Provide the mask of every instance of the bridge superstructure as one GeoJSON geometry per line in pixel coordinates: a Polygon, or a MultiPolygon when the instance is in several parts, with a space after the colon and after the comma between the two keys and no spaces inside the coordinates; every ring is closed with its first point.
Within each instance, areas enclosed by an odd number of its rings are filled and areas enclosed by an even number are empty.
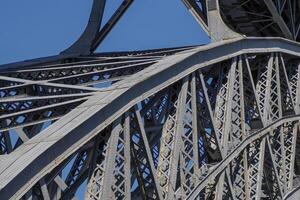
{"type": "Polygon", "coordinates": [[[300,199],[300,149],[300,37],[300,2],[295,0],[181,0],[213,41],[208,45],[126,52],[93,53],[98,46],[135,0],[124,0],[105,25],[101,24],[106,0],[94,0],[89,22],[84,32],[76,42],[58,55],[0,66],[0,199],[76,199],[76,191],[85,184],[85,199],[237,199],[300,199]]]}

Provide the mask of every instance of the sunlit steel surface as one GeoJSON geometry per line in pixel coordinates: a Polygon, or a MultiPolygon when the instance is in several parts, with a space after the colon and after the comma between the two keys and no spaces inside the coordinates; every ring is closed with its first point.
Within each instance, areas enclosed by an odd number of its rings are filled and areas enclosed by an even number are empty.
{"type": "Polygon", "coordinates": [[[59,55],[1,66],[0,75],[0,199],[76,199],[75,194],[80,187],[85,187],[85,199],[238,199],[300,199],[300,60],[299,32],[300,28],[300,3],[296,0],[206,0],[181,0],[214,42],[208,45],[130,52],[93,53],[97,47],[134,1],[124,0],[108,22],[101,26],[102,16],[105,9],[105,0],[94,0],[90,20],[82,36],[69,48],[59,55]]]}

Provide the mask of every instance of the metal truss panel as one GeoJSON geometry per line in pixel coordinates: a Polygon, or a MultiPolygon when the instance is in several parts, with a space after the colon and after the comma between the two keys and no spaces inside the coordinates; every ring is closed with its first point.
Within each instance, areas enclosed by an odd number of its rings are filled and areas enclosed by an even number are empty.
{"type": "Polygon", "coordinates": [[[106,61],[103,55],[91,62],[55,65],[42,68],[34,67],[26,69],[2,70],[0,80],[0,110],[1,114],[0,133],[0,199],[73,199],[81,185],[85,185],[85,199],[201,199],[287,199],[297,194],[299,169],[300,105],[300,48],[299,44],[285,39],[271,38],[247,38],[228,40],[199,47],[181,48],[148,52],[117,55],[109,55],[106,61]],[[99,88],[90,86],[98,84],[105,79],[109,84],[99,88]],[[12,142],[12,134],[19,136],[16,142],[12,142]]]}

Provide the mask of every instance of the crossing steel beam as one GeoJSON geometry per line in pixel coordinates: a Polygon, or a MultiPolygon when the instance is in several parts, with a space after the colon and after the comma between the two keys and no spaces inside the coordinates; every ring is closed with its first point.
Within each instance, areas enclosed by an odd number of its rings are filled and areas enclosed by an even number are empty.
{"type": "Polygon", "coordinates": [[[182,0],[214,42],[208,45],[126,52],[93,53],[97,47],[133,2],[132,0],[124,0],[106,24],[102,26],[102,17],[105,10],[105,0],[94,0],[88,25],[81,37],[61,55],[0,66],[0,199],[77,199],[76,194],[79,190],[84,191],[84,198],[92,200],[105,199],[243,199],[299,199],[300,156],[300,55],[298,11],[300,4],[295,1],[267,0],[263,1],[233,0],[182,0]]]}

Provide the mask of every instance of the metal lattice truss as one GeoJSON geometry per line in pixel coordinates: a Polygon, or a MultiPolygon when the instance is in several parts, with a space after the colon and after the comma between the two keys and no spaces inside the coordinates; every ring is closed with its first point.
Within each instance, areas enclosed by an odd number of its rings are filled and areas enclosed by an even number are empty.
{"type": "Polygon", "coordinates": [[[133,52],[129,53],[125,52],[117,55],[112,54],[104,55],[106,54],[95,55],[91,57],[81,57],[82,61],[78,61],[73,63],[50,65],[41,67],[35,66],[31,68],[8,69],[0,71],[0,81],[1,85],[0,90],[0,114],[1,112],[0,120],[1,154],[7,154],[12,152],[23,143],[54,122],[96,93],[105,90],[119,81],[157,62],[165,56],[184,50],[192,47],[184,47],[186,48],[165,49],[149,51],[133,52]]]}
{"type": "Polygon", "coordinates": [[[58,199],[76,199],[76,192],[84,189],[85,199],[169,199],[232,199],[236,200],[253,199],[299,199],[300,192],[300,49],[299,40],[300,23],[299,19],[300,3],[295,0],[231,0],[225,1],[183,0],[186,6],[215,42],[210,45],[130,52],[108,53],[93,53],[97,47],[129,7],[134,0],[124,0],[104,25],[102,21],[106,0],[94,0],[90,19],[84,32],[74,44],[59,55],[2,66],[0,76],[0,199],[58,199]],[[289,38],[252,38],[246,36],[272,36],[289,38]]]}
{"type": "Polygon", "coordinates": [[[220,5],[222,13],[223,18],[226,22],[231,28],[240,33],[244,34],[248,36],[270,36],[283,37],[299,41],[300,39],[300,2],[297,0],[230,0],[226,0],[224,1],[220,1],[220,5]]]}
{"type": "MultiPolygon", "coordinates": [[[[300,1],[296,0],[212,0],[208,1],[202,0],[182,0],[198,22],[210,36],[214,38],[214,35],[219,34],[223,31],[229,27],[233,31],[239,34],[247,36],[266,37],[283,37],[292,40],[300,41],[300,1]],[[223,18],[219,21],[223,21],[226,25],[225,27],[218,22],[220,17],[223,18]],[[211,28],[214,26],[218,26],[223,28],[218,28],[217,32],[211,28]]],[[[228,34],[226,37],[230,37],[228,34]]],[[[227,39],[223,37],[222,39],[227,39]]]]}
{"type": "Polygon", "coordinates": [[[2,153],[0,171],[0,196],[4,199],[34,198],[53,199],[72,199],[81,184],[86,184],[85,199],[258,199],[266,197],[273,199],[281,199],[293,194],[297,189],[300,170],[299,144],[300,128],[300,49],[298,44],[282,39],[237,39],[201,47],[167,50],[178,52],[174,55],[162,57],[167,51],[163,50],[156,54],[160,59],[153,60],[153,53],[148,55],[114,57],[100,62],[93,60],[91,64],[66,67],[66,65],[25,70],[20,74],[16,70],[1,73],[1,109],[4,114],[1,118],[1,136],[2,153]],[[107,65],[106,70],[112,73],[104,80],[112,83],[102,88],[88,87],[100,82],[90,75],[92,70],[95,76],[104,77],[98,65],[107,65]],[[120,68],[120,66],[109,67],[110,59],[123,59],[126,77],[113,75],[114,68],[120,68]],[[69,76],[82,77],[76,82],[68,81],[69,76]],[[11,144],[12,134],[19,136],[15,145],[11,144]],[[129,63],[133,57],[135,64],[129,63]]]}

